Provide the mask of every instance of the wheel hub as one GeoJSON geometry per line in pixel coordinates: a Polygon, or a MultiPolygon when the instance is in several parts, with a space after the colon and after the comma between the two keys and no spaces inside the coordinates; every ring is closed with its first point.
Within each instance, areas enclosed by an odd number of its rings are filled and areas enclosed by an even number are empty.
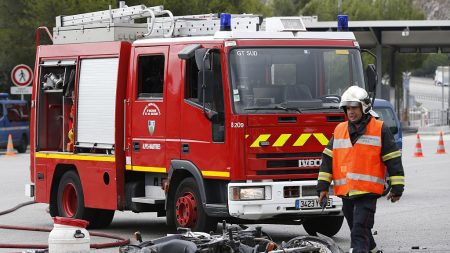
{"type": "Polygon", "coordinates": [[[71,182],[64,187],[62,198],[62,204],[64,211],[68,218],[69,217],[74,217],[77,211],[78,207],[78,198],[77,193],[75,187],[71,182]]]}
{"type": "Polygon", "coordinates": [[[197,202],[193,194],[189,192],[190,193],[187,193],[183,196],[178,198],[177,202],[176,203],[176,217],[179,224],[183,227],[192,227],[196,224],[197,218],[197,202]]]}

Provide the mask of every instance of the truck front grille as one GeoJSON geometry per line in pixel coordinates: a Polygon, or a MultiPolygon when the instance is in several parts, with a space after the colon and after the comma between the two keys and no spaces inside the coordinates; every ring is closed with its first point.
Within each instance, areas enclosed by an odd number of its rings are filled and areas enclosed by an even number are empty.
{"type": "Polygon", "coordinates": [[[317,193],[316,186],[302,186],[302,196],[305,197],[313,196],[314,197],[318,196],[317,193]]]}
{"type": "Polygon", "coordinates": [[[315,197],[319,196],[317,194],[316,186],[312,185],[311,186],[307,185],[309,186],[301,186],[301,196],[300,193],[300,186],[285,186],[283,191],[284,193],[284,198],[290,198],[309,197],[315,197]]]}
{"type": "Polygon", "coordinates": [[[292,167],[298,167],[298,160],[270,160],[272,161],[267,161],[267,168],[275,168],[292,167]]]}
{"type": "Polygon", "coordinates": [[[318,168],[316,169],[305,169],[287,170],[260,170],[256,171],[256,174],[259,175],[296,175],[313,174],[317,174],[319,173],[319,169],[318,168]]]}
{"type": "Polygon", "coordinates": [[[255,174],[259,176],[284,176],[282,175],[291,176],[296,176],[296,178],[300,178],[309,180],[313,179],[317,179],[317,175],[319,171],[319,163],[314,163],[308,164],[308,161],[319,161],[321,157],[321,153],[315,152],[311,153],[307,152],[301,153],[260,153],[255,155],[260,164],[264,163],[265,164],[264,168],[259,165],[254,167],[255,174]]]}
{"type": "Polygon", "coordinates": [[[300,187],[298,186],[285,186],[284,189],[284,198],[298,198],[300,195],[300,187]]]}
{"type": "Polygon", "coordinates": [[[319,152],[316,152],[312,153],[262,153],[256,154],[256,158],[262,159],[267,158],[265,159],[276,158],[294,158],[299,157],[297,158],[308,157],[321,157],[322,155],[323,154],[319,152]]]}

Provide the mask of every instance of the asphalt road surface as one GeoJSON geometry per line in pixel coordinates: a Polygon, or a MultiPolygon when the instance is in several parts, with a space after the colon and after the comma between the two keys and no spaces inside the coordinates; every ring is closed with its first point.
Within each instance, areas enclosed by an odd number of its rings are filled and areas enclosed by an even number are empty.
{"type": "MultiPolygon", "coordinates": [[[[438,142],[438,136],[422,136],[422,142],[424,157],[420,158],[413,157],[416,139],[415,135],[404,137],[403,161],[405,169],[407,187],[404,195],[400,202],[392,204],[382,197],[378,202],[374,231],[376,231],[375,239],[379,247],[386,252],[450,252],[450,199],[448,195],[450,172],[450,154],[441,155],[435,154],[438,142]],[[412,246],[419,246],[420,250],[413,250],[412,246]]],[[[24,185],[29,182],[29,156],[25,154],[18,154],[13,157],[7,157],[0,152],[0,190],[1,194],[0,211],[6,210],[21,202],[30,201],[28,197],[24,196],[24,185]]],[[[155,213],[145,213],[137,214],[130,212],[117,212],[110,227],[99,231],[130,238],[136,230],[141,232],[145,241],[164,236],[171,231],[165,226],[165,218],[157,218],[155,213]]],[[[12,213],[0,216],[0,224],[4,225],[27,226],[51,228],[54,224],[46,211],[47,204],[34,204],[20,209],[12,213]]],[[[47,242],[48,233],[42,232],[29,232],[0,229],[0,243],[15,243],[22,244],[26,243],[43,244],[47,242]]],[[[293,237],[307,234],[301,226],[287,225],[263,225],[263,230],[274,238],[276,242],[286,241],[293,237]]],[[[345,223],[343,228],[333,239],[345,250],[349,250],[349,231],[345,223]]],[[[117,247],[112,249],[92,250],[92,252],[118,252],[117,247]]],[[[91,243],[111,242],[111,240],[92,238],[91,243]]],[[[445,136],[444,140],[449,154],[450,148],[450,136],[445,136]]],[[[0,252],[19,252],[24,249],[0,249],[0,252]]]]}
{"type": "MultiPolygon", "coordinates": [[[[423,106],[430,110],[442,109],[442,86],[434,86],[434,80],[431,78],[411,77],[410,82],[410,95],[415,97],[416,101],[422,103],[423,106]]],[[[444,109],[447,109],[448,105],[448,86],[444,86],[444,109]]]]}

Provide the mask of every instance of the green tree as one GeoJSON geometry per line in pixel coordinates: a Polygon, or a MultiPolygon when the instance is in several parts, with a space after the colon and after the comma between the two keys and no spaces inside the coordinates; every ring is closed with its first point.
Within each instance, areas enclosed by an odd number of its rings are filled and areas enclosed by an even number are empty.
{"type": "Polygon", "coordinates": [[[425,60],[424,60],[422,65],[420,69],[416,69],[413,73],[414,75],[423,76],[428,76],[433,77],[437,66],[447,66],[449,61],[448,55],[440,53],[442,54],[431,54],[427,55],[425,60]]]}
{"type": "MultiPolygon", "coordinates": [[[[355,20],[423,20],[425,17],[424,13],[420,10],[415,8],[409,0],[342,0],[341,12],[348,15],[350,21],[355,20]]],[[[397,70],[395,78],[397,84],[401,84],[401,72],[414,69],[420,66],[422,61],[427,57],[419,54],[397,54],[394,62],[390,62],[390,55],[392,52],[390,48],[383,48],[383,73],[389,73],[390,65],[395,63],[397,70]]],[[[304,15],[318,15],[320,21],[329,21],[336,20],[338,13],[338,8],[337,4],[338,0],[311,0],[300,12],[304,15]]],[[[390,84],[393,86],[396,84],[390,84]]]]}
{"type": "MultiPolygon", "coordinates": [[[[358,20],[421,20],[425,19],[424,13],[412,5],[410,0],[342,0],[341,13],[348,15],[349,21],[358,20]]],[[[392,65],[396,67],[396,72],[389,79],[394,81],[389,84],[397,89],[396,100],[402,101],[402,72],[412,70],[421,66],[423,61],[427,56],[419,54],[398,54],[394,52],[395,48],[383,48],[383,68],[382,72],[391,75],[390,70],[392,65]],[[394,54],[394,60],[390,57],[394,54]]],[[[300,11],[304,15],[318,15],[320,21],[334,21],[339,13],[337,4],[339,0],[312,0],[300,11]]],[[[398,101],[397,106],[401,104],[398,101]]]]}
{"type": "MultiPolygon", "coordinates": [[[[109,4],[113,8],[117,8],[119,1],[115,0],[4,0],[0,2],[0,43],[2,46],[0,49],[0,91],[8,91],[11,84],[10,77],[10,71],[16,65],[22,63],[34,67],[36,45],[35,36],[35,29],[40,26],[45,26],[49,28],[51,32],[55,24],[55,17],[61,15],[71,15],[108,9],[109,4]]],[[[185,15],[207,13],[218,13],[222,12],[237,13],[251,13],[265,15],[271,15],[271,9],[259,0],[232,0],[228,1],[216,0],[187,0],[183,1],[175,0],[130,0],[126,2],[128,6],[143,4],[149,6],[164,5],[166,9],[171,10],[174,15],[185,15]]],[[[45,33],[41,32],[41,44],[50,43],[50,41],[45,33]]]]}
{"type": "Polygon", "coordinates": [[[300,15],[301,9],[302,9],[312,0],[273,0],[270,5],[273,11],[273,15],[276,16],[296,16],[300,15]]]}
{"type": "Polygon", "coordinates": [[[0,3],[0,44],[2,45],[0,48],[0,92],[9,92],[10,82],[10,72],[15,64],[22,62],[31,63],[31,61],[25,61],[28,59],[20,54],[28,47],[27,38],[23,37],[21,33],[17,32],[20,30],[20,26],[16,21],[21,17],[21,13],[23,9],[23,5],[21,1],[6,0],[1,2],[0,3]]]}
{"type": "MultiPolygon", "coordinates": [[[[55,26],[55,17],[59,15],[69,15],[106,9],[110,3],[114,8],[118,1],[108,0],[90,0],[86,1],[76,0],[48,0],[44,1],[32,0],[3,0],[0,4],[0,42],[2,46],[0,49],[0,84],[1,82],[0,91],[9,91],[9,87],[11,86],[10,73],[13,67],[18,64],[26,64],[33,68],[35,59],[35,29],[40,26],[46,26],[50,29],[55,26]]],[[[43,36],[43,42],[49,42],[44,33],[43,36]]]]}
{"type": "Polygon", "coordinates": [[[176,0],[147,0],[143,1],[135,0],[126,1],[128,6],[143,4],[147,6],[152,6],[163,5],[165,9],[170,10],[175,15],[187,15],[211,13],[219,13],[223,12],[234,13],[250,13],[267,16],[271,14],[271,9],[259,0],[231,0],[227,1],[219,0],[186,0],[182,1],[176,0]]]}
{"type": "MultiPolygon", "coordinates": [[[[342,0],[341,12],[349,16],[349,20],[401,20],[424,19],[425,17],[421,10],[414,8],[410,0],[342,0]]],[[[335,21],[338,14],[338,0],[311,0],[301,11],[302,15],[318,15],[320,21],[335,21]]]]}

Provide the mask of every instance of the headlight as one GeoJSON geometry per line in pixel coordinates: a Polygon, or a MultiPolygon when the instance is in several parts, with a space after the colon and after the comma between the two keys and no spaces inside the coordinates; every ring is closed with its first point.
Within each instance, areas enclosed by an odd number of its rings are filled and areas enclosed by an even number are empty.
{"type": "MultiPolygon", "coordinates": [[[[238,200],[262,200],[266,199],[266,191],[265,186],[261,186],[259,187],[232,187],[230,188],[229,197],[230,199],[235,201],[238,200]]],[[[268,191],[271,187],[267,187],[269,188],[268,191]]]]}

